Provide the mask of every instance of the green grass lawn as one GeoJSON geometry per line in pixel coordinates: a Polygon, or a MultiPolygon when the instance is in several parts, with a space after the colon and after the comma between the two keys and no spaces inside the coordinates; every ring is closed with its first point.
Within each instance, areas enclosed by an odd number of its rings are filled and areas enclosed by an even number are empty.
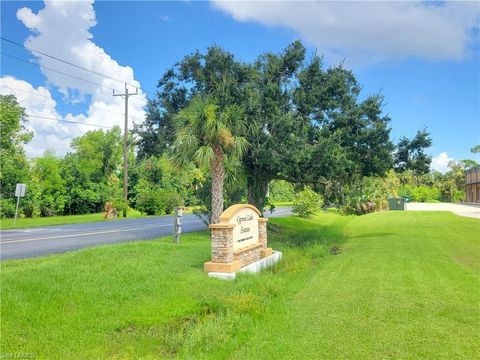
{"type": "MultiPolygon", "coordinates": [[[[43,226],[70,224],[105,221],[115,221],[124,219],[120,211],[118,219],[114,219],[104,220],[104,213],[89,214],[81,215],[59,216],[28,218],[18,218],[15,227],[13,218],[0,219],[0,229],[4,230],[9,229],[25,228],[43,226]]],[[[128,213],[128,218],[146,217],[136,210],[132,209],[128,213]]]]}
{"type": "Polygon", "coordinates": [[[93,248],[36,259],[6,261],[1,263],[1,334],[0,353],[33,353],[39,359],[150,359],[176,358],[197,359],[310,359],[314,358],[337,359],[474,359],[480,357],[480,221],[443,212],[387,212],[349,218],[330,211],[307,220],[294,217],[271,219],[269,231],[270,245],[284,253],[284,260],[273,268],[256,275],[240,274],[233,283],[208,278],[202,270],[203,262],[210,258],[210,244],[207,232],[182,235],[182,244],[174,246],[170,238],[93,248]]]}

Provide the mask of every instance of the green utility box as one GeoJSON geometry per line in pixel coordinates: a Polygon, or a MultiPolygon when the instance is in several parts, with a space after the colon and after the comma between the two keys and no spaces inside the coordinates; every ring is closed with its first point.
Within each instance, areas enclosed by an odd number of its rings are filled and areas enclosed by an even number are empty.
{"type": "Polygon", "coordinates": [[[389,198],[389,210],[405,210],[405,204],[406,202],[404,198],[389,198]]]}

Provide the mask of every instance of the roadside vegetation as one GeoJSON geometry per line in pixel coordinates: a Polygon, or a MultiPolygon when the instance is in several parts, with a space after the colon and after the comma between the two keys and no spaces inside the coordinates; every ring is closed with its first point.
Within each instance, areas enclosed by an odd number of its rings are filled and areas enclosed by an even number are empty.
{"type": "Polygon", "coordinates": [[[52,149],[33,159],[26,159],[24,146],[33,138],[24,123],[28,117],[13,95],[0,95],[1,114],[0,181],[0,218],[13,218],[15,211],[15,184],[27,184],[26,196],[20,201],[20,218],[31,218],[94,214],[104,211],[106,204],[110,204],[120,213],[133,209],[146,215],[170,214],[179,205],[190,207],[207,222],[215,221],[223,209],[234,203],[247,202],[267,211],[281,202],[292,203],[296,194],[308,188],[321,196],[323,206],[341,208],[346,212],[359,214],[384,209],[389,196],[407,197],[413,201],[459,201],[463,198],[464,170],[477,165],[472,159],[452,162],[448,173],[430,172],[431,157],[425,152],[433,143],[427,130],[420,130],[411,138],[401,137],[396,145],[391,140],[390,117],[383,112],[384,97],[379,94],[363,94],[354,73],[340,64],[326,68],[320,55],[309,53],[300,41],[294,41],[281,52],[260,54],[255,61],[244,63],[229,52],[216,46],[184,56],[164,73],[160,74],[156,93],[148,102],[145,121],[130,133],[128,156],[129,160],[128,201],[123,201],[122,140],[121,128],[89,131],[72,141],[70,151],[60,158],[52,149]]]}
{"type": "Polygon", "coordinates": [[[2,262],[1,353],[34,353],[36,358],[61,359],[100,359],[177,358],[246,359],[250,358],[311,359],[321,354],[326,358],[447,358],[476,359],[480,354],[480,312],[478,306],[480,285],[479,220],[457,217],[451,213],[383,212],[361,216],[345,216],[330,210],[305,219],[297,217],[271,219],[269,223],[269,245],[283,252],[283,260],[274,267],[254,275],[241,274],[232,283],[209,278],[203,271],[203,263],[210,258],[210,240],[207,232],[184,234],[179,246],[171,244],[171,238],[99,247],[33,259],[2,262]]]}

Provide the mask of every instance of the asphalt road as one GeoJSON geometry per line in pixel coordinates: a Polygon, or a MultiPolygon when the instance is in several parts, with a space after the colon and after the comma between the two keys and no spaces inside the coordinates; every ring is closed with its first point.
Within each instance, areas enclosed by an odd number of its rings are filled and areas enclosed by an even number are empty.
{"type": "MultiPolygon", "coordinates": [[[[161,236],[172,235],[173,231],[173,216],[168,216],[140,218],[114,221],[64,225],[12,230],[6,230],[0,231],[0,260],[21,258],[36,257],[54,253],[61,253],[87,247],[103,244],[154,239],[161,236]]],[[[186,233],[206,229],[206,225],[197,217],[193,215],[185,215],[182,219],[182,232],[186,233]]],[[[291,214],[291,208],[276,208],[273,214],[266,214],[267,217],[287,216],[291,214]]]]}

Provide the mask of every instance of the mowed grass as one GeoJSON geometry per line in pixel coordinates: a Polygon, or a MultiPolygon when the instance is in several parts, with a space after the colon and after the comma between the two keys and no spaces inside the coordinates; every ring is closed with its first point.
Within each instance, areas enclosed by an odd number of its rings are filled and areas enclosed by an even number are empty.
{"type": "Polygon", "coordinates": [[[436,213],[392,212],[373,214],[357,218],[346,226],[345,233],[347,240],[342,249],[342,253],[326,263],[289,302],[288,311],[274,314],[268,321],[268,331],[257,330],[252,338],[252,345],[245,345],[232,358],[273,358],[280,353],[278,344],[282,344],[282,358],[399,359],[474,359],[479,357],[480,331],[480,221],[473,219],[461,218],[450,213],[436,213]]]}
{"type": "MultiPolygon", "coordinates": [[[[14,219],[8,218],[0,219],[0,229],[4,230],[9,229],[16,229],[33,227],[57,225],[72,224],[106,221],[115,221],[124,219],[121,212],[120,212],[117,219],[104,219],[104,213],[100,213],[80,215],[57,216],[29,218],[18,218],[14,226],[14,219]]],[[[132,209],[128,213],[128,218],[146,217],[136,210],[132,209]]]]}
{"type": "Polygon", "coordinates": [[[271,245],[284,253],[284,260],[273,268],[256,275],[241,274],[233,283],[208,278],[202,270],[203,262],[210,258],[210,244],[207,232],[183,235],[180,246],[172,245],[169,238],[94,248],[36,259],[1,262],[1,334],[0,353],[33,353],[39,359],[152,359],[175,358],[200,359],[308,359],[317,358],[334,359],[437,358],[460,359],[479,358],[480,352],[480,221],[441,212],[399,212],[379,213],[358,217],[346,217],[329,211],[307,220],[294,217],[270,220],[269,236],[271,245]]]}

